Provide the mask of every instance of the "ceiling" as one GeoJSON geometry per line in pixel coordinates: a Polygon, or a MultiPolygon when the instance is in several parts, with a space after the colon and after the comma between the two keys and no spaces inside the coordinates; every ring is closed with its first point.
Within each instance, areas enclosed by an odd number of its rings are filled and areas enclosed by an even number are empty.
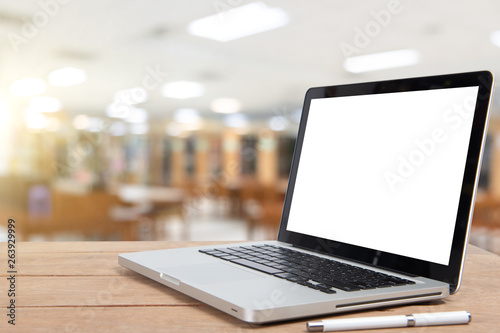
{"type": "MultiPolygon", "coordinates": [[[[31,77],[46,79],[51,71],[67,66],[83,68],[89,77],[83,84],[70,87],[48,87],[44,95],[59,98],[65,110],[71,114],[103,115],[118,90],[147,85],[149,100],[142,105],[150,114],[150,119],[169,118],[175,110],[182,107],[196,108],[206,117],[214,117],[209,105],[215,98],[226,97],[240,99],[245,114],[266,117],[299,109],[307,87],[412,76],[485,69],[500,74],[500,48],[490,42],[490,32],[500,30],[500,2],[495,0],[457,1],[453,0],[377,1],[318,0],[314,1],[262,0],[270,7],[280,7],[289,14],[290,21],[287,26],[224,43],[190,35],[187,30],[188,24],[197,19],[218,13],[223,15],[232,8],[246,4],[251,0],[192,0],[188,1],[154,0],[105,0],[97,1],[71,0],[0,0],[0,97],[9,98],[9,86],[16,80],[31,77]],[[358,41],[358,55],[412,48],[420,52],[420,60],[416,65],[357,74],[348,73],[342,66],[346,57],[341,47],[348,44],[354,46],[358,41]],[[203,84],[206,89],[204,96],[180,100],[161,96],[161,84],[180,80],[195,81],[203,84]],[[400,11],[388,17],[388,22],[361,45],[359,31],[373,25],[380,10],[388,10],[389,6],[395,6],[400,11]],[[32,20],[38,20],[39,27],[29,30],[32,20]],[[151,73],[156,73],[156,81],[150,81],[151,73]]],[[[493,111],[499,117],[500,103],[495,101],[493,111]]]]}

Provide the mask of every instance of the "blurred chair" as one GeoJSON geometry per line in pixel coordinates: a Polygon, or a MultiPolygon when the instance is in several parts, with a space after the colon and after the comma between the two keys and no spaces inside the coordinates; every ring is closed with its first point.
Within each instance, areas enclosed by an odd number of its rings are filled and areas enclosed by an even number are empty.
{"type": "Polygon", "coordinates": [[[478,246],[489,251],[500,255],[500,199],[497,199],[485,192],[478,192],[475,204],[474,211],[469,240],[471,244],[478,246]]]}
{"type": "Polygon", "coordinates": [[[478,227],[480,226],[485,227],[492,229],[500,229],[500,199],[496,199],[486,194],[481,194],[483,195],[478,195],[475,203],[474,210],[473,220],[472,227],[478,227]]]}
{"type": "Polygon", "coordinates": [[[279,184],[274,186],[264,185],[255,182],[247,182],[243,188],[241,194],[241,198],[243,210],[243,215],[248,225],[248,230],[249,238],[254,238],[258,227],[264,231],[264,237],[268,239],[274,239],[279,228],[284,200],[284,193],[279,184]]]}

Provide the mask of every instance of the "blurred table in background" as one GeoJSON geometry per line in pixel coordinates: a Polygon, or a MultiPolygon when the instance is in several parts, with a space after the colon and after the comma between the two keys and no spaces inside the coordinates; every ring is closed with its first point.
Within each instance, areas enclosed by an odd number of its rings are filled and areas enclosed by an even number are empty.
{"type": "MultiPolygon", "coordinates": [[[[185,190],[180,188],[157,186],[133,185],[120,185],[114,191],[123,204],[112,207],[111,216],[117,222],[121,221],[126,222],[131,220],[142,221],[148,221],[152,223],[153,239],[158,240],[165,239],[164,228],[162,228],[162,219],[167,216],[176,216],[183,222],[184,239],[188,239],[189,220],[185,218],[184,211],[184,203],[187,198],[185,190]]],[[[137,233],[130,237],[134,240],[139,240],[137,233]]]]}

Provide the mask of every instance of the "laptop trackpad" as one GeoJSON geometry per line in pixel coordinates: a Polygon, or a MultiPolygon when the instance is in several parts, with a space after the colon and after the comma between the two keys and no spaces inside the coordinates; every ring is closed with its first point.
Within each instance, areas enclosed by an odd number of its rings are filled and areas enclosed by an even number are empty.
{"type": "Polygon", "coordinates": [[[187,265],[164,268],[159,268],[159,271],[162,272],[183,282],[191,284],[206,284],[221,283],[264,278],[263,276],[257,273],[253,273],[245,270],[222,263],[212,263],[208,264],[187,265]]]}

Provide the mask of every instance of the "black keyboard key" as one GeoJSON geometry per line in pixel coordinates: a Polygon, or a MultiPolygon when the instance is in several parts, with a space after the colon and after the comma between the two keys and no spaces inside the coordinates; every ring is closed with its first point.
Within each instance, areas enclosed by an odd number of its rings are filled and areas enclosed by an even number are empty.
{"type": "Polygon", "coordinates": [[[300,280],[304,280],[303,278],[291,273],[285,272],[283,273],[275,274],[275,276],[291,281],[296,282],[300,280]]]}
{"type": "Polygon", "coordinates": [[[209,255],[220,254],[221,252],[217,250],[211,249],[203,249],[198,251],[209,255]]]}
{"type": "Polygon", "coordinates": [[[252,258],[245,258],[243,259],[247,259],[247,260],[259,263],[264,263],[268,262],[268,260],[262,259],[258,257],[254,257],[252,258]]]}
{"type": "Polygon", "coordinates": [[[321,282],[310,279],[306,281],[306,285],[310,287],[313,287],[314,288],[321,285],[321,282]]]}
{"type": "Polygon", "coordinates": [[[353,291],[357,291],[361,290],[361,288],[355,285],[348,283],[336,280],[331,279],[329,280],[322,281],[322,282],[335,288],[350,292],[353,291]]]}
{"type": "Polygon", "coordinates": [[[226,255],[228,256],[221,256],[220,258],[224,260],[232,261],[233,260],[240,259],[239,257],[230,255],[226,255]]]}
{"type": "Polygon", "coordinates": [[[250,261],[246,259],[237,259],[235,260],[231,260],[231,262],[251,268],[255,269],[268,274],[274,274],[281,273],[284,271],[275,268],[258,263],[250,261]]]}
{"type": "Polygon", "coordinates": [[[284,271],[289,268],[288,266],[273,262],[266,264],[267,265],[284,271]]]}
{"type": "Polygon", "coordinates": [[[317,288],[317,290],[318,290],[325,293],[330,294],[335,294],[336,292],[336,290],[330,287],[326,287],[328,288],[317,288]]]}
{"type": "Polygon", "coordinates": [[[250,259],[255,258],[257,257],[246,254],[239,254],[238,257],[245,259],[252,260],[250,259]]]}

